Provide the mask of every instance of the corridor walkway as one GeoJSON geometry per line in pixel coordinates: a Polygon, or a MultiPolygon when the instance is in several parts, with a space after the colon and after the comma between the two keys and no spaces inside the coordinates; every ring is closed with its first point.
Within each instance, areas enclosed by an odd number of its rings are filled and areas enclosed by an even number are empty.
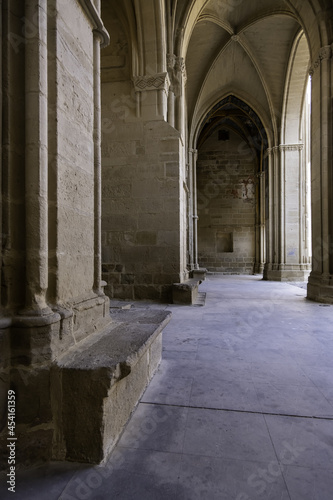
{"type": "Polygon", "coordinates": [[[1,493],[0,497],[30,500],[207,500],[333,500],[333,307],[306,301],[306,290],[292,284],[265,282],[258,276],[216,276],[212,275],[200,286],[207,294],[206,307],[160,306],[141,303],[134,307],[159,307],[173,311],[173,318],[165,330],[163,358],[160,368],[144,395],[107,464],[97,467],[74,464],[54,464],[37,468],[17,475],[17,494],[1,493]]]}

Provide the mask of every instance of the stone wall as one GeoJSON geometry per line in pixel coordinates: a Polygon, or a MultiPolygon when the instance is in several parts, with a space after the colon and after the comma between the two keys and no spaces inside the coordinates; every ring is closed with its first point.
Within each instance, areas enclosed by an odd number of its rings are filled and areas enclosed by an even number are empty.
{"type": "MultiPolygon", "coordinates": [[[[96,88],[100,88],[97,71],[101,40],[107,41],[108,37],[97,12],[89,1],[39,0],[6,0],[0,5],[3,22],[2,43],[2,96],[3,154],[1,158],[2,198],[1,214],[3,231],[0,335],[2,382],[0,389],[1,399],[6,399],[8,387],[15,391],[17,436],[20,446],[17,451],[17,463],[21,465],[43,459],[64,458],[65,447],[60,430],[62,423],[62,382],[56,371],[59,359],[82,340],[105,329],[111,323],[108,298],[104,295],[96,269],[102,267],[97,245],[100,201],[98,194],[98,132],[95,127],[98,104],[96,88]]],[[[5,457],[6,414],[1,414],[1,458],[5,457]]]]}
{"type": "Polygon", "coordinates": [[[180,258],[181,245],[180,224],[180,183],[179,176],[180,150],[179,138],[167,123],[159,122],[150,122],[117,127],[115,134],[119,140],[103,144],[103,216],[102,220],[103,270],[103,277],[107,283],[106,291],[110,296],[125,299],[156,299],[169,300],[170,284],[181,281],[180,258]],[[131,140],[124,140],[124,136],[130,130],[131,140]]]}
{"type": "Polygon", "coordinates": [[[237,135],[230,132],[230,139],[226,141],[219,141],[217,130],[203,145],[199,150],[197,166],[198,206],[198,247],[199,265],[206,268],[210,271],[228,274],[242,273],[249,274],[253,273],[255,261],[256,188],[256,166],[253,154],[237,135]]]}
{"type": "Polygon", "coordinates": [[[66,301],[70,298],[84,296],[92,290],[94,278],[94,189],[94,149],[92,140],[94,123],[93,50],[91,28],[81,7],[76,1],[67,4],[63,3],[56,25],[56,36],[53,40],[53,46],[49,43],[49,51],[55,58],[55,64],[51,70],[57,78],[50,80],[51,91],[49,98],[55,103],[50,114],[51,129],[50,135],[57,138],[56,143],[52,140],[54,148],[49,151],[52,161],[49,182],[49,195],[52,200],[55,232],[52,230],[50,251],[52,252],[51,281],[56,300],[66,301]],[[71,21],[75,17],[75,24],[71,21]]]}

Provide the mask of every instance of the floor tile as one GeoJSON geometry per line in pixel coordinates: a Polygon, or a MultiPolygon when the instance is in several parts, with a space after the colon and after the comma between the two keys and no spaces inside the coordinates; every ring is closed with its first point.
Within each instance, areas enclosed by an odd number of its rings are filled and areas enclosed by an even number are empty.
{"type": "Polygon", "coordinates": [[[313,469],[301,467],[296,467],[290,466],[284,468],[284,476],[290,494],[291,500],[332,500],[333,496],[333,471],[331,470],[313,469]]]}
{"type": "Polygon", "coordinates": [[[262,415],[214,410],[198,409],[189,408],[184,445],[184,453],[186,454],[225,458],[230,459],[248,460],[263,461],[261,462],[276,460],[275,453],[262,415]]]}
{"type": "Polygon", "coordinates": [[[180,408],[168,406],[140,403],[128,424],[124,433],[119,441],[119,447],[132,448],[148,449],[157,451],[172,452],[178,453],[182,451],[188,410],[187,408],[180,408]]]}
{"type": "Polygon", "coordinates": [[[121,498],[128,500],[134,498],[139,500],[147,498],[169,498],[182,498],[177,496],[181,490],[178,479],[180,469],[181,455],[136,449],[125,449],[117,446],[107,463],[101,466],[97,466],[83,472],[78,473],[67,486],[60,500],[72,500],[76,497],[85,496],[92,499],[121,498]]]}
{"type": "Polygon", "coordinates": [[[262,411],[265,413],[271,413],[278,414],[316,417],[333,417],[333,407],[320,391],[315,387],[295,385],[283,385],[274,382],[266,383],[254,381],[262,411]]]}
{"type": "Polygon", "coordinates": [[[187,405],[189,404],[193,378],[188,378],[178,377],[177,375],[173,377],[167,377],[163,374],[157,374],[149,385],[141,399],[142,402],[175,405],[187,405]]]}
{"type": "MultiPolygon", "coordinates": [[[[316,366],[303,366],[302,369],[313,383],[320,388],[324,388],[333,389],[333,372],[330,368],[326,367],[316,366]]],[[[332,351],[333,353],[333,348],[332,351]]]]}
{"type": "Polygon", "coordinates": [[[15,493],[10,492],[1,477],[0,496],[1,500],[13,499],[22,500],[36,500],[36,498],[52,500],[57,500],[78,469],[85,470],[90,466],[80,464],[66,463],[58,462],[52,462],[52,463],[24,471],[18,471],[16,475],[16,486],[15,493]]]}
{"type": "Polygon", "coordinates": [[[149,475],[141,474],[124,470],[119,470],[107,481],[93,471],[86,484],[85,482],[74,484],[62,494],[59,500],[75,500],[79,499],[90,500],[107,500],[111,499],[124,500],[174,500],[182,498],[182,492],[183,488],[175,478],[172,482],[164,481],[158,474],[154,473],[149,475]]]}
{"type": "Polygon", "coordinates": [[[295,363],[284,361],[286,362],[279,363],[267,362],[265,359],[264,361],[253,363],[251,365],[251,376],[253,380],[259,384],[260,382],[287,386],[291,385],[315,387],[313,383],[300,367],[295,363]]]}
{"type": "Polygon", "coordinates": [[[180,475],[180,482],[190,491],[190,495],[183,497],[187,500],[200,500],[204,499],[217,500],[289,500],[289,496],[284,482],[281,470],[276,462],[269,463],[266,468],[262,463],[238,460],[231,461],[207,457],[195,457],[186,455],[183,457],[180,475]]]}
{"type": "Polygon", "coordinates": [[[250,380],[249,382],[235,378],[234,380],[229,380],[217,377],[216,371],[210,377],[197,379],[193,380],[192,390],[190,400],[190,406],[198,407],[237,410],[250,411],[261,411],[260,404],[258,400],[254,385],[250,380]]]}
{"type": "Polygon", "coordinates": [[[266,416],[265,417],[276,453],[282,464],[313,468],[317,468],[333,470],[333,420],[325,420],[306,418],[295,418],[283,416],[266,416]]]}

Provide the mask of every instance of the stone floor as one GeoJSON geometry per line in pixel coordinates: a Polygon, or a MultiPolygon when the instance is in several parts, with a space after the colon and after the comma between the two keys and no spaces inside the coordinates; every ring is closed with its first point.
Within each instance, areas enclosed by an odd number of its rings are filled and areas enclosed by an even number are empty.
{"type": "Polygon", "coordinates": [[[135,500],[333,500],[333,307],[306,301],[306,289],[285,283],[263,282],[259,276],[216,276],[212,275],[201,286],[201,291],[207,292],[206,307],[141,305],[139,307],[162,307],[173,311],[173,318],[164,332],[164,351],[162,364],[143,397],[107,464],[97,467],[75,464],[52,464],[18,474],[16,495],[0,491],[0,499],[10,498],[30,500],[106,500],[112,499],[135,500]]]}

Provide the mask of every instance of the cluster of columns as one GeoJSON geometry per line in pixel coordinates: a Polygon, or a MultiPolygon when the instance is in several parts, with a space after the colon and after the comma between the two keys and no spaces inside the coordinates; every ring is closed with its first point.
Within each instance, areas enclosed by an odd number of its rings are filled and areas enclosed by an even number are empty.
{"type": "Polygon", "coordinates": [[[306,222],[309,218],[307,197],[309,194],[306,189],[306,185],[310,185],[303,156],[304,144],[289,144],[270,148],[267,153],[269,157],[268,176],[268,207],[266,223],[267,232],[266,237],[266,263],[264,271],[264,278],[269,280],[286,281],[305,281],[308,277],[311,267],[311,255],[309,247],[310,232],[306,222]]]}

